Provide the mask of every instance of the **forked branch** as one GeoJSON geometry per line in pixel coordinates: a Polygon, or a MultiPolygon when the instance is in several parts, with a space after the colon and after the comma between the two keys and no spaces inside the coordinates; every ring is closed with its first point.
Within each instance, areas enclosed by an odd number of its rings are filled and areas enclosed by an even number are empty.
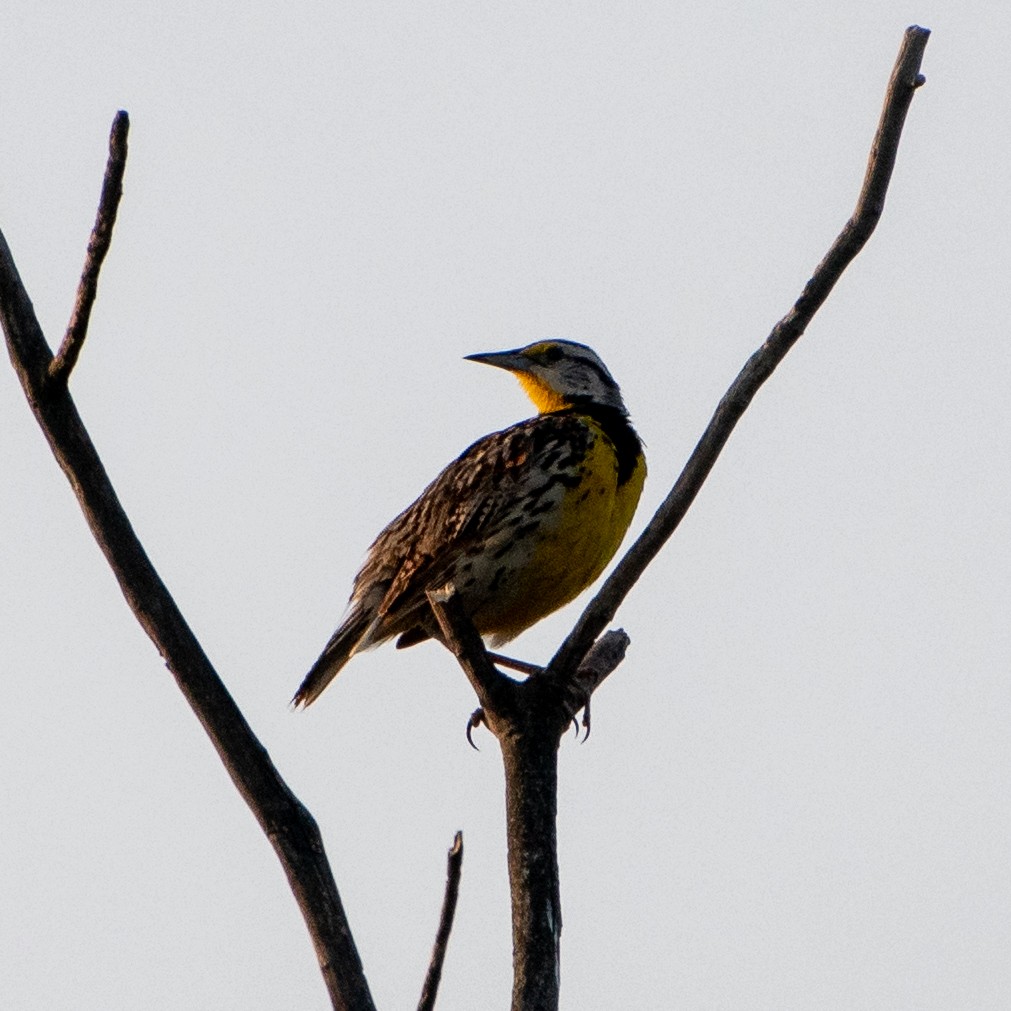
{"type": "Polygon", "coordinates": [[[916,88],[923,83],[919,70],[929,31],[915,26],[907,30],[893,71],[856,209],[790,311],[778,323],[729,388],[673,488],[644,531],[594,597],[543,673],[518,684],[496,673],[480,639],[451,595],[429,598],[446,640],[476,689],[489,727],[502,747],[506,778],[510,876],[513,908],[514,972],[513,1011],[557,1009],[559,996],[558,947],[561,919],[555,838],[558,733],[582,700],[588,704],[593,690],[622,658],[628,637],[618,633],[597,639],[629,591],[680,523],[708,475],[735,426],[757,392],[801,335],[848,265],[865,244],[881,215],[905,116],[916,88]],[[493,691],[505,697],[507,705],[489,704],[493,691]]]}
{"type": "Polygon", "coordinates": [[[59,357],[53,358],[2,233],[0,237],[0,313],[9,353],[31,408],[59,464],[67,476],[92,531],[109,564],[131,609],[164,659],[238,789],[276,851],[308,927],[333,1007],[350,1011],[375,1011],[316,822],[287,786],[220,679],[159,576],[129,522],[67,389],[66,380],[83,344],[101,262],[108,247],[122,178],[127,120],[122,112],[113,124],[110,155],[99,214],[78,292],[78,302],[59,357]]]}

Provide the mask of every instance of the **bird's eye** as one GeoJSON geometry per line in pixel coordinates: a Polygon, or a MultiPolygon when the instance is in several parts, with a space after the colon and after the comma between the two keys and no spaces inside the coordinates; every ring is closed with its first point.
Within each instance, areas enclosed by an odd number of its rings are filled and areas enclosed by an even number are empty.
{"type": "Polygon", "coordinates": [[[560,360],[563,356],[563,350],[557,345],[553,344],[549,344],[544,349],[541,354],[542,361],[547,364],[552,364],[560,360]]]}

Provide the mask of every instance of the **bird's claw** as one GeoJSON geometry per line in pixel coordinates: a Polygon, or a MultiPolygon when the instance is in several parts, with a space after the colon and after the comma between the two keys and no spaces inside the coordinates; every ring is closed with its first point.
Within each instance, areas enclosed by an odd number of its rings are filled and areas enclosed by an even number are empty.
{"type": "Polygon", "coordinates": [[[586,696],[581,705],[576,706],[572,713],[571,720],[574,727],[576,739],[578,740],[581,728],[585,730],[585,735],[580,743],[586,743],[589,737],[591,728],[591,719],[590,696],[586,696]],[[583,713],[582,720],[577,717],[581,708],[583,713]]]}
{"type": "Polygon", "coordinates": [[[475,750],[480,750],[474,742],[472,738],[472,730],[483,725],[487,726],[487,722],[483,708],[478,707],[471,715],[468,721],[466,729],[466,736],[469,744],[475,750]]]}

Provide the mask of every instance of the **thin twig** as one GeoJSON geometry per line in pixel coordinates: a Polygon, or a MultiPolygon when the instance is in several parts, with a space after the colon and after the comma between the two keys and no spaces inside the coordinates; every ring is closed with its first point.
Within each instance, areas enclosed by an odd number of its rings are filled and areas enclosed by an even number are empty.
{"type": "Polygon", "coordinates": [[[434,1007],[455,913],[462,870],[463,850],[463,834],[458,830],[447,856],[447,879],[444,900],[441,912],[439,925],[421,997],[418,1006],[418,1011],[431,1011],[434,1007]]]}
{"type": "Polygon", "coordinates": [[[844,271],[869,238],[881,214],[906,114],[916,89],[925,82],[919,70],[930,31],[914,25],[906,31],[892,74],[856,209],[818,267],[792,309],[776,325],[762,346],[753,354],[722,399],[702,437],[672,489],[647,526],[585,610],[548,665],[547,676],[558,679],[580,661],[649,564],[676,529],[692,503],[736,425],[756,393],[804,331],[844,271]]]}
{"type": "Polygon", "coordinates": [[[120,200],[128,150],[127,143],[129,120],[128,113],[122,110],[115,115],[109,138],[109,154],[96,217],[89,241],[84,265],[77,290],[73,312],[60,348],[49,366],[49,381],[56,387],[65,386],[76,363],[85,339],[92,309],[97,295],[98,278],[105,257],[109,249],[120,200]]]}

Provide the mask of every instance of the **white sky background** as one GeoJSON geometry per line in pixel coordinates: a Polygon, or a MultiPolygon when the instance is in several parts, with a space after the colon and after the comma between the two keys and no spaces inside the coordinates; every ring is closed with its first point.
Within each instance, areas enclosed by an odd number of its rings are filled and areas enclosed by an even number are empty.
{"type": "MultiPolygon", "coordinates": [[[[1004,3],[676,4],[319,4],[257,6],[17,3],[0,12],[0,221],[51,342],[65,327],[97,200],[110,121],[120,106],[132,115],[125,197],[73,394],[138,533],[219,671],[292,787],[318,818],[378,1006],[414,1007],[434,935],[452,833],[465,830],[465,876],[441,994],[444,1009],[507,1008],[511,962],[500,759],[490,736],[473,753],[463,735],[474,700],[463,676],[438,645],[360,656],[307,714],[291,714],[286,702],[340,618],[352,578],[373,535],[470,441],[530,413],[517,384],[460,356],[559,335],[594,345],[618,379],[649,452],[650,474],[636,531],[666,492],[731,379],[791,303],[852,209],[902,29],[915,22],[933,29],[881,226],[803,338],[747,413],[686,521],[618,615],[634,640],[626,662],[597,695],[589,744],[562,743],[559,829],[563,903],[563,1008],[1003,1008],[1011,1005],[1011,632],[1011,443],[1008,317],[1011,7],[1004,3]]],[[[0,1006],[8,1009],[324,1009],[328,1004],[305,930],[276,860],[113,580],[6,364],[0,370],[0,1006]]],[[[571,607],[517,640],[515,654],[545,660],[578,612],[571,607]]]]}

